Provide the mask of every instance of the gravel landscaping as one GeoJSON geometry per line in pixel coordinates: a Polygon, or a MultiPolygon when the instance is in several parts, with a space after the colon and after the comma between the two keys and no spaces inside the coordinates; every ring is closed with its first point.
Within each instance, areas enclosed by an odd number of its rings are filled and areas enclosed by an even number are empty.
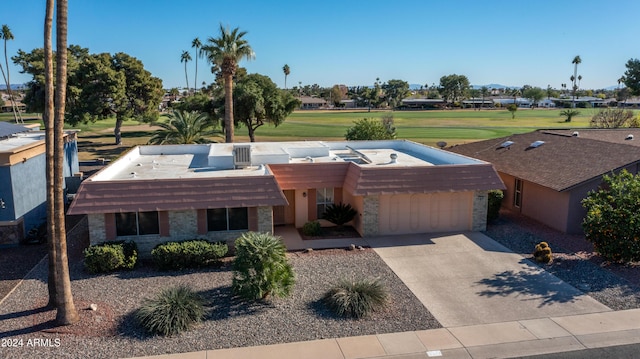
{"type": "MultiPolygon", "coordinates": [[[[293,294],[287,298],[264,303],[247,304],[233,297],[230,286],[232,275],[229,258],[221,268],[194,271],[160,272],[148,265],[141,266],[132,271],[96,276],[86,273],[78,256],[71,255],[71,272],[74,297],[82,319],[79,324],[58,328],[52,325],[56,311],[45,310],[47,261],[42,261],[0,306],[0,336],[3,340],[0,357],[17,358],[120,358],[331,338],[438,328],[441,326],[399,279],[371,249],[349,251],[341,249],[313,251],[309,253],[295,252],[288,254],[295,271],[297,280],[293,294]],[[188,284],[206,298],[209,313],[205,321],[191,331],[169,338],[146,335],[131,317],[144,298],[152,297],[162,289],[180,284],[188,284]],[[336,318],[320,301],[324,293],[341,278],[380,278],[391,295],[390,305],[366,319],[352,320],[336,318]],[[89,304],[97,304],[97,311],[88,310],[89,304]]],[[[520,216],[504,213],[498,221],[490,225],[485,233],[507,247],[531,260],[534,245],[547,240],[554,254],[554,262],[541,267],[615,310],[640,308],[640,266],[636,264],[623,265],[608,263],[593,253],[592,246],[579,235],[564,235],[520,216]]]]}
{"type": "Polygon", "coordinates": [[[297,252],[288,254],[297,278],[293,294],[285,299],[276,299],[267,303],[246,304],[232,296],[230,284],[232,276],[229,260],[222,268],[196,271],[159,272],[149,266],[109,275],[95,276],[85,273],[79,260],[71,265],[73,294],[82,318],[80,324],[54,329],[49,321],[55,318],[55,311],[38,311],[46,302],[46,261],[42,262],[0,307],[0,336],[23,340],[22,347],[0,349],[12,358],[116,358],[301,341],[328,338],[440,328],[440,325],[399,279],[371,249],[349,251],[340,249],[315,251],[308,253],[297,252]],[[206,299],[210,312],[206,320],[195,329],[172,338],[149,336],[133,320],[131,313],[140,306],[143,298],[153,296],[162,289],[179,284],[187,284],[202,294],[206,299]],[[340,278],[380,278],[390,293],[390,303],[385,310],[375,313],[369,318],[354,320],[337,318],[320,303],[323,294],[340,278]],[[50,339],[45,346],[27,345],[28,339],[50,339]],[[98,305],[98,311],[86,310],[92,302],[98,305]]]}

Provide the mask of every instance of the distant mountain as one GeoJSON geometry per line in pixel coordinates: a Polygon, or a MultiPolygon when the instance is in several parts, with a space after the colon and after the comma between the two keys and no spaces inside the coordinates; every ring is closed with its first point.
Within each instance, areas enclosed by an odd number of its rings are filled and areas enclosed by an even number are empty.
{"type": "MultiPolygon", "coordinates": [[[[11,89],[14,90],[21,90],[26,89],[26,84],[11,84],[11,89]]],[[[4,91],[8,87],[4,84],[0,84],[0,90],[4,91]]]]}

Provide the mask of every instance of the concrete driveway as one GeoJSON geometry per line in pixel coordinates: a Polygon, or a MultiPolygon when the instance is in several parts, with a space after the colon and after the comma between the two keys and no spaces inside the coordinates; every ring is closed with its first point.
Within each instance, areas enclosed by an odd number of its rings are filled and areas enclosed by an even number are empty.
{"type": "Polygon", "coordinates": [[[461,234],[443,235],[412,235],[372,238],[366,240],[379,255],[444,327],[452,327],[541,318],[612,311],[580,291],[548,273],[481,233],[474,232],[461,234]]]}

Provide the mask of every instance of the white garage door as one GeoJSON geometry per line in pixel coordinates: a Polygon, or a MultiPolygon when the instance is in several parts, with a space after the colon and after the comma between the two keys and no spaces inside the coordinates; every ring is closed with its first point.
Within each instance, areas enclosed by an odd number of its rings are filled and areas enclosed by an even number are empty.
{"type": "Polygon", "coordinates": [[[461,193],[447,193],[400,195],[380,196],[379,207],[379,234],[387,234],[427,233],[470,230],[472,226],[472,208],[473,192],[463,192],[461,193]]]}

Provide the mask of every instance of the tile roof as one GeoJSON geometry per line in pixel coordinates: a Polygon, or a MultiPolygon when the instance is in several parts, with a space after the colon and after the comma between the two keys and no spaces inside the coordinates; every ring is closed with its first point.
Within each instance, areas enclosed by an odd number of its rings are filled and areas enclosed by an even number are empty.
{"type": "Polygon", "coordinates": [[[260,176],[214,178],[176,179],[121,181],[86,181],[81,184],[75,199],[69,209],[69,214],[110,213],[145,211],[173,211],[212,208],[223,208],[269,206],[286,205],[287,201],[273,176],[260,176]],[[123,197],[123,193],[129,194],[123,197]]]}
{"type": "Polygon", "coordinates": [[[559,191],[563,191],[612,171],[633,163],[640,163],[640,147],[585,138],[581,135],[577,137],[545,130],[539,130],[533,132],[455,146],[447,149],[450,151],[486,161],[492,163],[498,171],[559,191]],[[499,146],[506,141],[513,141],[512,145],[505,149],[499,146]],[[544,144],[534,148],[529,145],[536,141],[544,141],[544,144]]]}

